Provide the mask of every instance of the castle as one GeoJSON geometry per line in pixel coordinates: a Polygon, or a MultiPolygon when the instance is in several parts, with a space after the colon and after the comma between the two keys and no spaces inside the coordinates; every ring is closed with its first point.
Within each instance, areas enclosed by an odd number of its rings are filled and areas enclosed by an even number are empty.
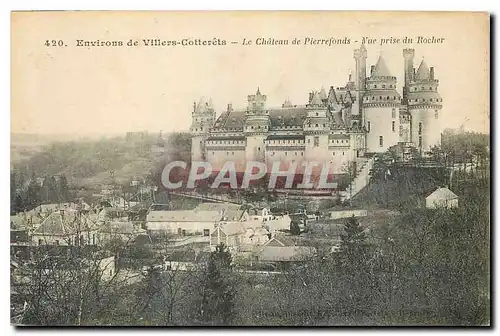
{"type": "Polygon", "coordinates": [[[373,153],[383,152],[392,146],[403,143],[407,146],[413,146],[422,152],[428,151],[432,146],[439,144],[441,136],[440,126],[442,99],[437,91],[439,82],[434,76],[434,67],[429,67],[423,59],[416,71],[414,67],[414,49],[403,49],[404,69],[404,84],[401,97],[397,90],[397,78],[390,73],[382,54],[378,59],[377,63],[371,67],[369,77],[366,73],[367,49],[363,45],[354,51],[355,69],[354,79],[351,73],[344,87],[330,87],[328,93],[324,88],[309,93],[308,103],[302,106],[294,105],[287,99],[279,108],[266,108],[266,97],[258,88],[256,93],[248,96],[248,107],[243,110],[236,110],[229,104],[226,111],[217,118],[212,102],[202,99],[193,105],[191,131],[192,139],[192,161],[206,161],[219,168],[227,161],[236,162],[238,171],[242,171],[246,161],[259,161],[268,164],[278,161],[285,163],[299,163],[312,161],[328,163],[338,174],[347,163],[373,153]]]}

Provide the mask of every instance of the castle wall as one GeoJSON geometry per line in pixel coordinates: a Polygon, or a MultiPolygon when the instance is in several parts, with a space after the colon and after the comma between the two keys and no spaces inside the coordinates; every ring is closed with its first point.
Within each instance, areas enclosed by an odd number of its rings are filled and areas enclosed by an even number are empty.
{"type": "Polygon", "coordinates": [[[245,159],[248,161],[253,161],[264,162],[265,156],[265,140],[268,135],[262,134],[257,135],[250,135],[246,137],[245,159]]]}
{"type": "Polygon", "coordinates": [[[203,161],[204,159],[204,151],[203,146],[204,148],[204,142],[206,137],[200,135],[192,137],[191,142],[191,160],[194,161],[203,161]]]}

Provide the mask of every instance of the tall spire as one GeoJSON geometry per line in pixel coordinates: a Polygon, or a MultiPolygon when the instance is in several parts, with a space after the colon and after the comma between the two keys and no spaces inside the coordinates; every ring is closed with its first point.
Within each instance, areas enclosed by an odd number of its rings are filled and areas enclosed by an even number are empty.
{"type": "Polygon", "coordinates": [[[320,99],[323,100],[327,99],[327,95],[325,90],[323,86],[322,86],[320,91],[319,94],[320,99]]]}

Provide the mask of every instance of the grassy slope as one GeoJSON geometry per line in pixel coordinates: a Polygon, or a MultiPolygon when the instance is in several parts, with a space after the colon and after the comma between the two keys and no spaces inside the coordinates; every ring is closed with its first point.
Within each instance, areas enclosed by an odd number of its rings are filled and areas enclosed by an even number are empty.
{"type": "Polygon", "coordinates": [[[366,209],[381,208],[385,208],[394,209],[408,202],[415,204],[421,204],[430,193],[440,186],[446,184],[445,173],[432,168],[420,168],[401,167],[391,169],[392,176],[386,180],[373,180],[352,199],[352,204],[357,207],[366,209]]]}

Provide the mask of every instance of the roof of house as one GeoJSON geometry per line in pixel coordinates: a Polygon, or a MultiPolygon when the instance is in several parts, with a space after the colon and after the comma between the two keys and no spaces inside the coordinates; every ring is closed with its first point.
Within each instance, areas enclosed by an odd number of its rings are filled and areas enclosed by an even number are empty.
{"type": "Polygon", "coordinates": [[[442,187],[437,189],[428,196],[427,195],[426,199],[431,199],[450,200],[456,199],[459,197],[449,189],[445,187],[442,187]]]}
{"type": "Polygon", "coordinates": [[[146,230],[140,228],[136,228],[132,222],[129,222],[113,221],[111,222],[107,222],[100,226],[99,228],[99,232],[105,233],[122,234],[140,234],[146,232],[146,230]]]}
{"type": "Polygon", "coordinates": [[[308,259],[314,255],[316,251],[314,247],[304,246],[268,246],[266,243],[258,253],[259,259],[261,261],[303,261],[308,259]]]}
{"type": "Polygon", "coordinates": [[[220,214],[216,211],[209,211],[187,210],[176,210],[174,211],[150,211],[147,217],[147,222],[168,222],[172,221],[187,222],[212,222],[220,220],[220,214]]]}
{"type": "Polygon", "coordinates": [[[230,222],[218,227],[217,228],[229,236],[235,235],[244,234],[246,231],[242,224],[238,222],[230,222]]]}
{"type": "Polygon", "coordinates": [[[64,213],[64,215],[59,212],[54,212],[49,215],[38,227],[33,233],[35,235],[39,234],[44,235],[69,235],[81,232],[84,232],[96,230],[97,228],[96,224],[87,216],[76,213],[64,213]]]}
{"type": "Polygon", "coordinates": [[[282,246],[280,247],[289,246],[295,246],[295,244],[292,239],[288,236],[282,233],[278,233],[272,238],[263,245],[268,246],[282,246]]]}

